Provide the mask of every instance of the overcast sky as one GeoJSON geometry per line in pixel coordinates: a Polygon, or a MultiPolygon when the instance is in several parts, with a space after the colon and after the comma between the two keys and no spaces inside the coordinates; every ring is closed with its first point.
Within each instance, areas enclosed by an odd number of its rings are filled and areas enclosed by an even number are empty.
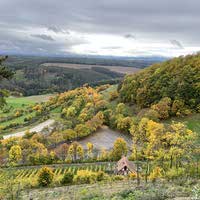
{"type": "Polygon", "coordinates": [[[22,53],[39,54],[66,55],[70,53],[80,54],[103,55],[126,56],[147,56],[151,55],[172,56],[176,56],[195,52],[200,50],[200,0],[0,0],[0,53],[22,53]]]}

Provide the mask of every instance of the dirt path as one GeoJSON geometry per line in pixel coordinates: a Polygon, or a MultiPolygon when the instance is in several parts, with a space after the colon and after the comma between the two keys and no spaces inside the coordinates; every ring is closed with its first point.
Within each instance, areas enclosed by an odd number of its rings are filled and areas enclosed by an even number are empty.
{"type": "MultiPolygon", "coordinates": [[[[33,128],[29,129],[31,133],[32,132],[38,132],[42,131],[42,129],[49,126],[54,123],[54,120],[52,119],[50,119],[37,125],[33,128]]],[[[24,135],[26,131],[26,130],[19,132],[11,134],[9,134],[2,137],[5,139],[12,137],[20,137],[24,135]]]]}

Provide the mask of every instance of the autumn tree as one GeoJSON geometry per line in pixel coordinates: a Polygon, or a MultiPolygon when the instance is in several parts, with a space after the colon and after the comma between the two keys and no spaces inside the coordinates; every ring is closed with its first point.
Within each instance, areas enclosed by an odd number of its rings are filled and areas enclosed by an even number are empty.
{"type": "Polygon", "coordinates": [[[165,119],[169,118],[171,107],[171,99],[167,97],[166,97],[162,99],[156,104],[154,104],[151,108],[156,111],[157,111],[158,115],[159,115],[159,119],[165,119]]]}
{"type": "Polygon", "coordinates": [[[17,163],[21,160],[22,156],[22,151],[20,146],[19,145],[15,145],[13,146],[12,146],[9,152],[9,159],[11,163],[14,162],[12,163],[17,163]]]}
{"type": "Polygon", "coordinates": [[[76,161],[77,159],[78,154],[77,149],[79,145],[79,143],[78,142],[74,142],[69,146],[68,153],[71,157],[73,161],[76,161]]]}
{"type": "Polygon", "coordinates": [[[77,147],[77,154],[80,160],[81,159],[82,160],[84,156],[84,152],[83,147],[79,144],[77,147]]]}
{"type": "Polygon", "coordinates": [[[58,147],[55,149],[55,152],[58,157],[62,160],[64,161],[66,159],[69,146],[65,143],[63,144],[62,144],[58,147]]]}
{"type": "Polygon", "coordinates": [[[109,161],[111,157],[110,154],[111,153],[104,148],[102,148],[100,154],[98,158],[98,160],[103,161],[109,161]]]}
{"type": "Polygon", "coordinates": [[[184,124],[180,123],[173,123],[170,127],[168,132],[166,133],[165,138],[165,144],[169,161],[170,161],[170,168],[172,168],[174,164],[177,168],[181,163],[181,160],[183,160],[183,158],[187,159],[193,149],[193,144],[195,140],[196,134],[194,133],[190,130],[186,128],[184,124]]]}
{"type": "Polygon", "coordinates": [[[127,110],[126,105],[123,103],[119,103],[116,108],[116,112],[117,114],[121,114],[126,116],[128,111],[127,110]]]}
{"type": "MultiPolygon", "coordinates": [[[[137,175],[137,183],[139,186],[140,182],[139,165],[139,160],[142,160],[144,157],[143,152],[145,148],[145,145],[147,141],[147,137],[146,132],[147,125],[149,121],[147,118],[142,118],[140,122],[138,123],[132,123],[130,130],[131,136],[132,134],[133,143],[132,156],[131,154],[132,159],[136,161],[136,163],[137,171],[136,169],[137,175]]],[[[145,178],[147,182],[148,168],[149,170],[149,162],[147,158],[146,171],[145,178]]]]}
{"type": "MultiPolygon", "coordinates": [[[[7,59],[7,56],[3,57],[0,57],[0,81],[2,81],[4,79],[10,79],[13,75],[14,73],[6,68],[6,67],[1,64],[7,59]]],[[[8,92],[5,90],[1,89],[0,92],[0,108],[1,108],[5,105],[6,101],[5,101],[4,97],[8,96],[8,92]]]]}
{"type": "Polygon", "coordinates": [[[152,182],[155,183],[158,178],[161,178],[162,174],[161,171],[162,171],[160,167],[159,168],[158,166],[154,168],[149,177],[152,182]]]}
{"type": "Polygon", "coordinates": [[[38,174],[38,183],[39,185],[45,187],[43,186],[47,186],[51,184],[54,176],[52,169],[47,167],[42,167],[44,168],[41,168],[38,174]]]}
{"type": "Polygon", "coordinates": [[[124,154],[124,156],[127,155],[128,149],[126,141],[122,138],[117,138],[114,143],[112,151],[112,159],[115,160],[119,160],[124,154]]]}
{"type": "Polygon", "coordinates": [[[85,124],[79,124],[77,125],[76,125],[75,129],[74,129],[77,134],[77,137],[81,137],[86,136],[90,134],[90,128],[85,124]]]}
{"type": "Polygon", "coordinates": [[[87,154],[90,159],[92,156],[94,145],[92,143],[88,142],[87,145],[87,154]]]}
{"type": "Polygon", "coordinates": [[[131,126],[132,118],[130,117],[122,117],[122,116],[118,118],[117,121],[117,129],[126,132],[124,133],[129,133],[129,130],[131,126]]]}

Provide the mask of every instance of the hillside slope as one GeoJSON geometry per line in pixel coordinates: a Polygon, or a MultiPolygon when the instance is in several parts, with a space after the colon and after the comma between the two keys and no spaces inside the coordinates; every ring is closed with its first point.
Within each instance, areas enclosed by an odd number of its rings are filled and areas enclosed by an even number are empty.
{"type": "Polygon", "coordinates": [[[142,108],[149,107],[153,104],[159,102],[162,98],[167,97],[171,98],[171,101],[178,100],[186,106],[191,109],[195,109],[197,110],[200,105],[200,53],[195,55],[187,55],[189,56],[175,58],[171,60],[163,62],[164,63],[155,64],[143,70],[136,74],[126,76],[122,84],[119,88],[120,97],[123,102],[125,102],[138,105],[142,108]]]}

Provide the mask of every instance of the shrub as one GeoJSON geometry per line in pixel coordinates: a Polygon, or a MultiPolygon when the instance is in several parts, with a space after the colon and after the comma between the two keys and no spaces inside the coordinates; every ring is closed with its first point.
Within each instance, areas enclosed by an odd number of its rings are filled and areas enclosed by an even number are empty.
{"type": "Polygon", "coordinates": [[[81,170],[77,171],[77,173],[74,177],[73,181],[76,183],[81,184],[92,183],[96,182],[97,178],[97,173],[87,170],[81,170]]]}
{"type": "Polygon", "coordinates": [[[170,169],[170,170],[166,172],[166,178],[169,180],[173,180],[178,178],[179,177],[183,176],[185,171],[185,169],[183,168],[174,168],[170,169]]]}
{"type": "Polygon", "coordinates": [[[24,122],[28,122],[31,121],[33,117],[32,116],[28,116],[24,118],[24,122]]]}
{"type": "MultiPolygon", "coordinates": [[[[132,197],[135,197],[132,195],[134,195],[134,191],[132,190],[125,190],[119,193],[119,194],[123,199],[128,198],[129,198],[131,194],[132,197]]],[[[133,199],[134,200],[136,198],[133,198],[133,199]]],[[[132,199],[132,198],[131,198],[131,199],[132,199]]]]}
{"type": "Polygon", "coordinates": [[[38,176],[38,184],[41,186],[47,186],[51,184],[53,180],[53,176],[54,176],[52,169],[47,167],[42,167],[44,168],[40,169],[38,176]]]}
{"type": "Polygon", "coordinates": [[[130,181],[131,180],[135,180],[137,176],[137,174],[135,173],[130,173],[129,176],[130,181]]]}
{"type": "Polygon", "coordinates": [[[69,171],[65,173],[61,181],[61,182],[63,185],[72,183],[73,181],[74,176],[72,172],[69,171]]]}
{"type": "Polygon", "coordinates": [[[151,173],[149,177],[149,179],[153,182],[154,182],[163,175],[161,173],[161,168],[159,167],[155,167],[151,173]]]}
{"type": "Polygon", "coordinates": [[[117,91],[112,91],[114,92],[110,92],[109,100],[112,101],[118,98],[119,95],[117,91]]]}
{"type": "Polygon", "coordinates": [[[120,175],[116,175],[112,177],[113,181],[123,180],[124,178],[124,176],[120,175]]]}
{"type": "Polygon", "coordinates": [[[102,171],[98,171],[97,174],[97,181],[101,181],[105,179],[106,174],[102,171]]]}

